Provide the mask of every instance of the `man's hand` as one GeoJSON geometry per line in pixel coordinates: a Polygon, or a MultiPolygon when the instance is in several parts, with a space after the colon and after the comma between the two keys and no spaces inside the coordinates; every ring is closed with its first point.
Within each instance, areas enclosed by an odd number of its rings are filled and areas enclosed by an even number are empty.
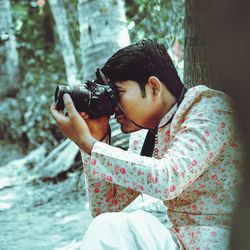
{"type": "Polygon", "coordinates": [[[89,115],[84,112],[79,112],[80,116],[84,119],[87,124],[91,134],[94,138],[100,141],[103,141],[108,136],[109,132],[109,117],[107,116],[103,116],[96,118],[90,118],[89,115]]]}
{"type": "Polygon", "coordinates": [[[87,153],[90,154],[94,144],[97,140],[97,139],[93,137],[87,124],[84,119],[83,119],[75,108],[75,107],[71,98],[69,94],[64,94],[63,99],[69,116],[65,116],[62,111],[58,111],[53,103],[50,110],[52,116],[56,122],[58,127],[64,135],[76,143],[80,148],[81,149],[87,153]]]}

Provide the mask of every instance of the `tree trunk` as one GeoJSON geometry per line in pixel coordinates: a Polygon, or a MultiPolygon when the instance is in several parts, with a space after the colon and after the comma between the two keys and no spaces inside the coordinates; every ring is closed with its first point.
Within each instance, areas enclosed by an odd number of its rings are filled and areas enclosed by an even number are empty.
{"type": "Polygon", "coordinates": [[[66,11],[64,5],[63,0],[49,0],[50,7],[55,21],[57,33],[58,35],[60,46],[63,58],[65,64],[66,70],[67,83],[70,85],[78,83],[77,82],[77,65],[73,47],[70,36],[68,28],[68,23],[66,11]]]}
{"type": "Polygon", "coordinates": [[[9,96],[15,96],[18,84],[19,79],[18,78],[18,56],[16,48],[16,41],[14,33],[12,29],[12,20],[10,2],[9,0],[0,0],[0,97],[9,96]]]}
{"type": "Polygon", "coordinates": [[[214,62],[210,57],[208,52],[208,48],[205,35],[206,31],[202,26],[202,21],[200,17],[200,13],[197,11],[197,0],[185,0],[185,13],[184,30],[185,34],[184,53],[184,82],[187,87],[191,87],[200,84],[212,87],[218,87],[217,81],[217,77],[214,71],[214,62]]]}
{"type": "MultiPolygon", "coordinates": [[[[49,2],[51,9],[55,22],[62,54],[65,65],[66,70],[67,84],[72,85],[78,83],[77,76],[77,65],[73,47],[69,33],[67,16],[63,1],[64,0],[49,0],[49,2]]],[[[76,156],[79,151],[78,147],[74,143],[68,139],[67,139],[54,149],[45,159],[40,161],[40,164],[36,167],[38,176],[43,177],[48,177],[53,178],[62,172],[67,171],[72,165],[76,156]]]]}
{"type": "MultiPolygon", "coordinates": [[[[93,79],[96,67],[102,67],[108,58],[119,49],[130,44],[130,40],[127,27],[124,5],[123,0],[105,0],[101,1],[95,0],[79,0],[78,3],[79,25],[80,29],[80,35],[81,53],[82,71],[83,79],[93,79]]],[[[111,140],[113,145],[126,149],[128,146],[128,135],[123,134],[120,130],[120,127],[112,117],[110,123],[111,124],[112,136],[111,140]]]]}
{"type": "Polygon", "coordinates": [[[249,1],[239,0],[223,0],[219,1],[213,0],[208,1],[192,0],[186,0],[186,16],[185,29],[186,33],[185,48],[185,75],[184,79],[189,83],[197,82],[197,75],[202,75],[201,80],[204,79],[203,84],[214,82],[213,87],[220,88],[234,99],[236,112],[239,123],[239,129],[243,135],[245,150],[245,160],[242,166],[243,176],[243,182],[239,191],[239,197],[233,218],[230,243],[230,249],[250,249],[249,225],[250,221],[249,211],[250,207],[250,184],[249,180],[250,176],[250,158],[249,154],[250,148],[250,135],[249,88],[250,76],[249,78],[250,32],[250,18],[249,14],[250,10],[250,5],[249,1]],[[205,75],[210,75],[203,77],[201,65],[206,68],[205,75]],[[204,55],[200,53],[202,45],[205,45],[204,55]],[[200,67],[197,73],[195,68],[196,64],[200,67]],[[197,45],[197,41],[201,41],[201,43],[197,45]],[[213,69],[210,68],[212,63],[213,69]],[[201,63],[207,60],[207,62],[201,63]]]}
{"type": "Polygon", "coordinates": [[[80,29],[80,37],[81,53],[82,69],[83,79],[90,79],[94,77],[95,68],[103,66],[106,60],[116,51],[121,48],[130,44],[130,40],[127,27],[124,5],[122,0],[105,0],[101,1],[95,0],[79,0],[78,3],[79,25],[80,29]]]}

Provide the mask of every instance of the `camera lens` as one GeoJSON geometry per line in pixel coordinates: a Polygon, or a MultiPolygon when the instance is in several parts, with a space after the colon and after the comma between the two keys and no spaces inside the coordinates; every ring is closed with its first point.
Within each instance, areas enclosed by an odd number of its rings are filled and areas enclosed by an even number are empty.
{"type": "Polygon", "coordinates": [[[58,110],[62,110],[63,111],[65,107],[63,99],[63,95],[70,92],[70,90],[67,86],[57,85],[55,93],[55,105],[58,110]]]}
{"type": "Polygon", "coordinates": [[[55,92],[55,96],[54,97],[55,101],[55,105],[58,110],[62,110],[62,112],[65,108],[65,105],[63,99],[63,95],[66,93],[68,93],[71,97],[74,103],[75,107],[78,111],[82,111],[86,112],[88,109],[88,107],[90,99],[90,93],[84,84],[80,84],[76,86],[69,86],[57,85],[55,92]]]}

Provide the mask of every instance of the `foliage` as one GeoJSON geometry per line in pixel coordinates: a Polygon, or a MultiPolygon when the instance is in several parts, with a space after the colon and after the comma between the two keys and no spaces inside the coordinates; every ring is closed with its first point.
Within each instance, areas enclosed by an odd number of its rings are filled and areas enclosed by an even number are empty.
{"type": "Polygon", "coordinates": [[[20,108],[23,115],[23,121],[22,125],[18,130],[21,134],[25,134],[26,139],[27,139],[30,146],[35,147],[42,143],[46,143],[50,145],[54,145],[57,143],[56,139],[61,139],[62,136],[59,134],[58,130],[55,126],[55,122],[51,119],[49,111],[51,105],[54,99],[52,98],[55,86],[54,84],[49,85],[38,84],[37,86],[29,85],[29,83],[24,83],[18,97],[21,102],[26,104],[20,108]]]}
{"type": "Polygon", "coordinates": [[[184,0],[155,0],[151,1],[147,0],[126,0],[128,25],[132,42],[135,42],[141,39],[146,38],[150,38],[161,42],[166,45],[167,48],[171,48],[176,40],[182,45],[183,45],[184,32],[183,28],[184,16],[184,0]]]}
{"type": "Polygon", "coordinates": [[[48,4],[43,7],[39,7],[35,1],[17,1],[12,3],[12,11],[14,26],[17,42],[19,57],[21,76],[20,88],[20,90],[16,98],[19,105],[19,111],[21,115],[21,119],[16,116],[6,120],[16,128],[9,130],[8,139],[16,141],[18,138],[28,145],[28,149],[34,148],[39,144],[44,142],[52,145],[56,143],[56,139],[62,138],[56,131],[55,125],[50,117],[49,108],[53,100],[55,86],[58,81],[65,78],[65,70],[61,54],[57,45],[56,37],[54,33],[54,24],[48,4]]]}
{"type": "Polygon", "coordinates": [[[19,104],[15,99],[11,98],[6,99],[0,103],[0,140],[10,140],[8,139],[16,140],[20,139],[20,135],[17,129],[18,127],[22,126],[22,118],[21,114],[19,110],[19,104]],[[11,137],[10,135],[11,132],[11,137]]]}

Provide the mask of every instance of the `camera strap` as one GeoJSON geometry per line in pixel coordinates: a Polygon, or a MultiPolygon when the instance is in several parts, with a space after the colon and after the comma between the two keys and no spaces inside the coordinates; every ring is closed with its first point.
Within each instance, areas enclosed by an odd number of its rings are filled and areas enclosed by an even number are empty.
{"type": "MultiPolygon", "coordinates": [[[[152,157],[155,145],[156,136],[157,134],[158,128],[154,129],[149,129],[143,144],[140,155],[145,156],[152,157]]],[[[182,93],[180,97],[177,102],[177,110],[180,105],[182,101],[184,98],[184,96],[187,91],[187,90],[184,86],[182,92],[182,93]]],[[[166,126],[171,123],[175,114],[175,112],[172,117],[168,120],[169,121],[160,127],[162,127],[166,126]]]]}

